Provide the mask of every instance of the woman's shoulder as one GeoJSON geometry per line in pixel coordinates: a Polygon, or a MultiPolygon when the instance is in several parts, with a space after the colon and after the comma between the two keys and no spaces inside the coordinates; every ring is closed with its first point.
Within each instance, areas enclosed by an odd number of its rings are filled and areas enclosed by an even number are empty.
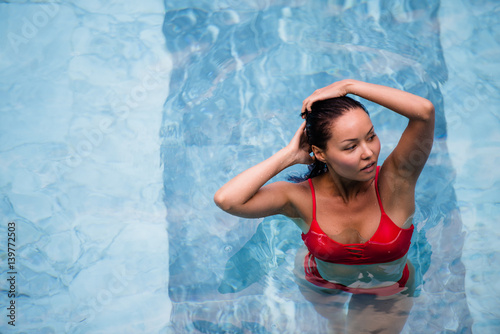
{"type": "Polygon", "coordinates": [[[379,191],[388,192],[392,193],[402,191],[413,191],[415,186],[412,178],[406,175],[405,171],[400,169],[395,165],[390,162],[391,161],[386,160],[382,165],[378,167],[378,173],[377,180],[379,191]]]}
{"type": "Polygon", "coordinates": [[[264,188],[271,189],[276,196],[286,196],[288,204],[282,213],[291,218],[307,218],[308,216],[307,212],[312,210],[311,193],[308,181],[307,180],[296,183],[287,181],[279,181],[271,183],[264,188]]]}
{"type": "Polygon", "coordinates": [[[411,178],[406,178],[404,174],[385,162],[384,163],[379,170],[377,182],[377,186],[381,202],[385,211],[388,215],[397,225],[402,226],[403,222],[415,211],[415,184],[413,183],[411,178]]]}
{"type": "Polygon", "coordinates": [[[305,222],[313,218],[310,216],[312,213],[312,201],[311,192],[308,179],[297,183],[291,182],[286,182],[287,184],[283,186],[288,189],[288,193],[289,199],[293,206],[295,214],[288,216],[305,234],[308,230],[310,225],[305,222]]]}
{"type": "Polygon", "coordinates": [[[270,183],[264,186],[260,191],[266,192],[268,194],[272,197],[275,196],[282,198],[282,201],[287,202],[288,210],[290,209],[290,205],[294,208],[300,210],[302,204],[306,198],[310,197],[311,192],[307,180],[296,183],[288,181],[278,181],[270,183]]]}
{"type": "Polygon", "coordinates": [[[287,181],[277,181],[269,185],[275,187],[277,190],[285,192],[291,195],[298,194],[302,194],[305,192],[310,192],[309,190],[310,188],[308,180],[304,180],[299,182],[287,181]]]}

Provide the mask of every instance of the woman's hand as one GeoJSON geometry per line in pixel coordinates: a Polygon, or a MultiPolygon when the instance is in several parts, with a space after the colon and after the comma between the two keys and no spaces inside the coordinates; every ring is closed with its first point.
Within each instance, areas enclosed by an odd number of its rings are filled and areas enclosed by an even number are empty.
{"type": "Polygon", "coordinates": [[[314,158],[310,156],[311,151],[311,147],[308,143],[307,136],[305,130],[306,122],[303,122],[286,148],[285,148],[288,152],[293,158],[294,164],[310,164],[314,162],[314,158]]]}
{"type": "Polygon", "coordinates": [[[311,111],[311,107],[314,102],[343,96],[347,95],[349,93],[347,89],[350,84],[348,80],[343,80],[334,83],[322,88],[316,90],[308,97],[303,101],[302,108],[302,113],[304,116],[307,112],[311,111]]]}

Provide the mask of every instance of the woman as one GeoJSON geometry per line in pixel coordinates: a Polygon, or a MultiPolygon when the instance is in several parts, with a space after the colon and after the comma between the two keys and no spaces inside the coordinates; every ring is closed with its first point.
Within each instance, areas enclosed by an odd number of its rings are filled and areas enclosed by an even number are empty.
{"type": "Polygon", "coordinates": [[[219,207],[231,214],[247,218],[254,218],[280,214],[290,217],[299,227],[306,247],[297,253],[296,274],[303,294],[329,322],[332,329],[343,329],[346,324],[349,332],[366,332],[378,330],[398,332],[403,328],[411,303],[413,268],[406,258],[413,230],[412,219],[415,208],[415,185],[431,150],[434,130],[434,107],[430,101],[400,90],[354,80],[342,80],[316,91],[303,102],[302,115],[305,120],[288,145],[266,160],[238,175],[216,192],[214,199],[219,207]],[[381,105],[407,118],[408,124],[398,144],[381,166],[377,167],[380,143],[367,112],[361,104],[345,95],[353,94],[381,105]],[[306,181],[297,183],[277,182],[263,186],[271,178],[289,166],[312,163],[313,167],[306,181]],[[344,317],[343,306],[350,297],[348,315],[344,317]],[[382,310],[386,311],[384,317],[374,316],[382,310]]]}

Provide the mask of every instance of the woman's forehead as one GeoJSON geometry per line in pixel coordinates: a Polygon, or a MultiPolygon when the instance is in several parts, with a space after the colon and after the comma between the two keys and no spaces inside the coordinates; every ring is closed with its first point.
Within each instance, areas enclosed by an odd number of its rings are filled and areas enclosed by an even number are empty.
{"type": "Polygon", "coordinates": [[[370,118],[366,112],[360,108],[356,108],[345,113],[341,116],[336,119],[331,125],[332,129],[332,138],[342,141],[346,139],[351,139],[363,137],[370,131],[373,126],[370,118]]]}

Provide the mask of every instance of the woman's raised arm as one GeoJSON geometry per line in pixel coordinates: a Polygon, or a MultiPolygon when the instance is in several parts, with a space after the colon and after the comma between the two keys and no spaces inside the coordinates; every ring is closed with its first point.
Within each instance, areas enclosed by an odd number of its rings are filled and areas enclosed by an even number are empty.
{"type": "Polygon", "coordinates": [[[310,149],[304,132],[305,126],[305,121],[297,131],[288,145],[266,160],[246,170],[232,179],[217,191],[214,197],[215,203],[223,210],[234,215],[246,218],[255,218],[278,214],[284,214],[291,217],[296,216],[294,209],[290,204],[288,193],[293,184],[286,182],[276,182],[263,187],[263,185],[273,177],[286,168],[298,163],[307,164],[312,163],[313,158],[309,155],[310,149]]]}
{"type": "Polygon", "coordinates": [[[302,112],[310,110],[313,103],[320,100],[353,94],[376,103],[408,118],[409,122],[397,146],[385,161],[384,166],[391,176],[401,179],[405,182],[414,185],[429,156],[432,147],[434,130],[434,106],[429,100],[401,90],[380,85],[373,84],[355,80],[347,79],[332,84],[316,91],[303,101],[302,112]]]}

